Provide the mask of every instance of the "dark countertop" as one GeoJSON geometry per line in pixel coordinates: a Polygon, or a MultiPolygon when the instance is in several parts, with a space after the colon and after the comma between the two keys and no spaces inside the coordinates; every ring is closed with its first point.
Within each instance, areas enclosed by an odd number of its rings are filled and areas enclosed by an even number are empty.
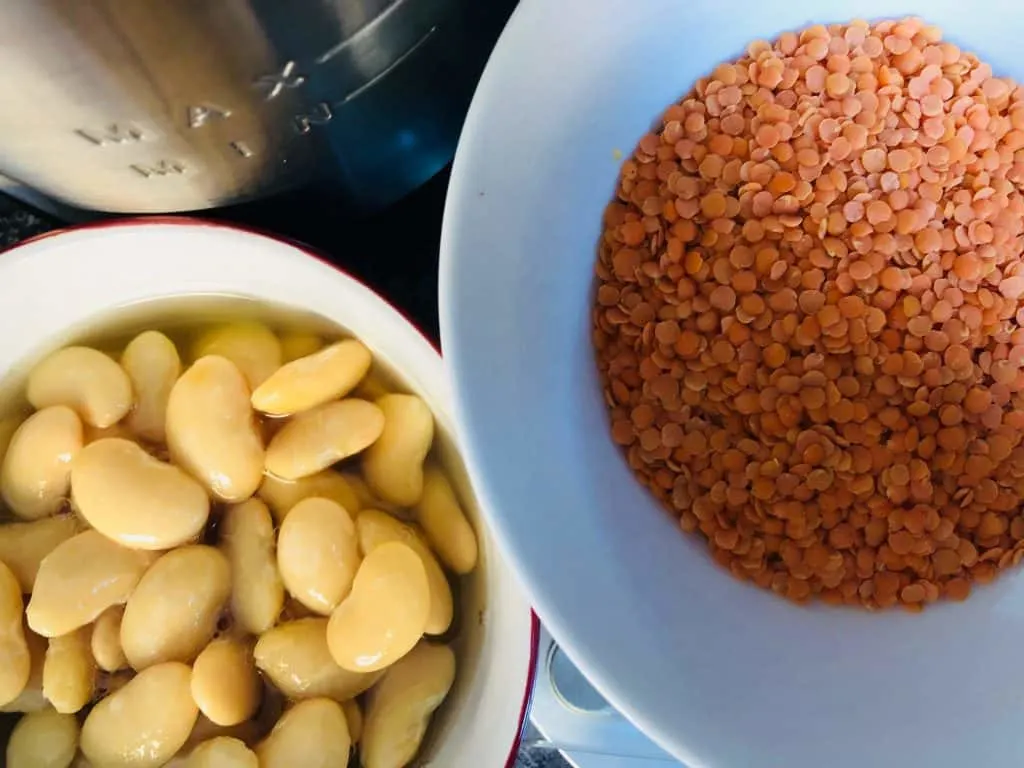
{"type": "MultiPolygon", "coordinates": [[[[305,193],[281,196],[268,201],[196,214],[202,217],[240,224],[283,235],[311,246],[322,252],[330,261],[365,282],[401,309],[432,341],[439,341],[437,291],[440,233],[448,176],[446,169],[417,191],[388,209],[363,219],[354,219],[341,214],[328,195],[305,193]]],[[[26,238],[63,226],[56,218],[37,212],[0,193],[0,251],[26,238]]],[[[525,747],[518,756],[516,768],[566,768],[567,764],[552,750],[540,747],[525,747]]],[[[531,733],[525,741],[533,741],[537,734],[531,733]]]]}

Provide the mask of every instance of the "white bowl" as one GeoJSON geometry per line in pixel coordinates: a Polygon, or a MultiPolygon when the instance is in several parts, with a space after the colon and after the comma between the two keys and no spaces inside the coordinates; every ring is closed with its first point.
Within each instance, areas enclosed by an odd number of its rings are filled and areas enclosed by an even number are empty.
{"type": "Polygon", "coordinates": [[[1019,662],[1024,631],[1024,580],[1020,571],[1004,574],[993,587],[978,589],[966,603],[936,605],[921,615],[798,608],[730,577],[636,483],[610,437],[589,335],[593,272],[603,208],[611,198],[620,163],[659,114],[719,62],[738,55],[749,41],[821,21],[920,15],[946,29],[948,38],[987,59],[998,73],[1024,78],[1024,13],[1012,2],[945,0],[688,0],[523,0],[491,57],[464,127],[447,201],[441,260],[441,341],[453,380],[464,455],[496,537],[524,581],[544,624],[606,697],[666,749],[691,766],[808,768],[1020,765],[1024,759],[1024,665],[1019,662]]]}
{"type": "MultiPolygon", "coordinates": [[[[310,312],[345,328],[371,348],[376,358],[400,374],[402,384],[425,399],[433,410],[442,451],[464,501],[474,498],[451,442],[450,397],[439,354],[426,339],[389,304],[364,285],[298,246],[233,228],[185,219],[145,219],[88,227],[44,236],[0,254],[0,370],[11,371],[68,339],[69,335],[126,305],[143,305],[130,312],[133,318],[145,317],[145,304],[175,297],[216,294],[244,297],[310,312]]],[[[461,592],[462,629],[456,647],[459,664],[455,687],[434,723],[420,764],[457,768],[513,765],[532,676],[536,638],[534,619],[520,589],[495,549],[474,503],[467,508],[481,534],[481,564],[461,592]]]]}

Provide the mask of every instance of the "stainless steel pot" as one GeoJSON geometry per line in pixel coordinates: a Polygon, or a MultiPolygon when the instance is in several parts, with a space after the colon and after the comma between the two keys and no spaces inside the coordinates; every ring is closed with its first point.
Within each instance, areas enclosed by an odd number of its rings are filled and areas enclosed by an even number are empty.
{"type": "Polygon", "coordinates": [[[391,202],[422,183],[450,160],[473,87],[515,0],[3,0],[0,23],[0,173],[63,204],[107,212],[165,212],[201,209],[249,200],[300,184],[330,182],[353,207],[371,209],[391,202]]]}

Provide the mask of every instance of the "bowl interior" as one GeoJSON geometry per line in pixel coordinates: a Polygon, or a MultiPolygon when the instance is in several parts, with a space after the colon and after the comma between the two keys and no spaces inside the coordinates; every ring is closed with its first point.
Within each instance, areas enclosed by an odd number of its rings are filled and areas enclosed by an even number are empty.
{"type": "MultiPolygon", "coordinates": [[[[530,669],[532,627],[530,609],[494,550],[454,440],[449,414],[449,396],[438,353],[408,321],[367,287],[287,243],[229,228],[198,223],[140,223],[70,231],[26,244],[0,256],[0,326],[19,331],[0,335],[0,368],[9,374],[0,385],[16,386],[31,361],[70,341],[130,333],[149,327],[165,328],[224,317],[264,319],[279,327],[300,327],[356,336],[373,350],[375,363],[398,389],[420,395],[431,406],[437,427],[434,448],[481,538],[481,558],[479,568],[458,583],[459,624],[453,631],[459,669],[452,692],[433,724],[419,762],[459,766],[479,765],[481,760],[502,765],[519,730],[520,711],[530,669]],[[472,727],[478,711],[492,712],[498,736],[488,740],[472,727]]],[[[8,399],[12,391],[5,386],[1,396],[8,399]]]]}
{"type": "Polygon", "coordinates": [[[1024,576],[1011,571],[963,604],[940,604],[919,615],[799,608],[731,578],[637,484],[611,440],[589,338],[594,265],[603,208],[612,196],[619,165],[658,114],[719,62],[738,55],[748,42],[814,23],[917,14],[945,28],[948,38],[988,60],[997,74],[1024,77],[1019,51],[1024,17],[1002,2],[797,0],[783,4],[608,0],[522,3],[491,59],[464,129],[450,190],[442,245],[441,316],[443,348],[453,377],[457,417],[470,470],[500,542],[530,591],[542,620],[606,697],[665,747],[691,766],[809,766],[1012,764],[1024,757],[1024,669],[1014,663],[1024,619],[1024,576]]]}

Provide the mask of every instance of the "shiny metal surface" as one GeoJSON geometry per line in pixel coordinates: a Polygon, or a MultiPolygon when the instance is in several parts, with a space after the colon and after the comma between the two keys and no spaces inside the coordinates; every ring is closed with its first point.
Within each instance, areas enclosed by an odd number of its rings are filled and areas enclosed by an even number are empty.
{"type": "Polygon", "coordinates": [[[429,178],[450,159],[475,82],[515,0],[159,0],[3,0],[0,21],[0,172],[65,204],[108,212],[164,212],[200,209],[239,202],[305,183],[330,184],[353,208],[372,209],[389,203],[429,178]]]}

